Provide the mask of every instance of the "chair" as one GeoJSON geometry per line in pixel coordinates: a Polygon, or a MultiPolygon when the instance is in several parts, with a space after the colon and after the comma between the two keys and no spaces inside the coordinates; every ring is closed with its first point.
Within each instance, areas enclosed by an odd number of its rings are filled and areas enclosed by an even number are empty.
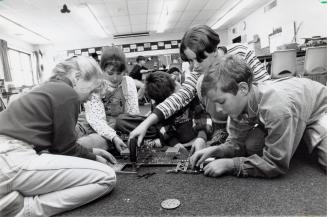
{"type": "Polygon", "coordinates": [[[280,77],[294,76],[296,72],[296,50],[294,49],[290,50],[285,50],[275,51],[272,55],[271,74],[271,78],[273,79],[282,78],[280,77]]]}
{"type": "Polygon", "coordinates": [[[304,77],[314,80],[323,84],[324,85],[326,85],[327,79],[327,46],[322,46],[324,47],[309,47],[307,48],[304,62],[304,77]]]}

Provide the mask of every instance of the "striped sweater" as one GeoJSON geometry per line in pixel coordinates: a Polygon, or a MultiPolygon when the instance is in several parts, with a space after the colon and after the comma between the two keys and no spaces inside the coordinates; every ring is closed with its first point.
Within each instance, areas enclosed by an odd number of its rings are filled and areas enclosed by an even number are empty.
{"type": "MultiPolygon", "coordinates": [[[[196,86],[198,79],[202,73],[198,72],[191,72],[189,76],[186,79],[181,88],[178,92],[173,94],[160,104],[154,109],[153,113],[157,115],[160,121],[168,118],[191,102],[193,98],[197,95],[196,86]]],[[[256,83],[265,81],[270,79],[270,75],[267,72],[265,67],[259,60],[255,55],[253,50],[249,49],[246,45],[238,43],[231,45],[227,47],[227,54],[238,55],[242,57],[249,65],[252,69],[253,73],[253,82],[256,83]]]]}

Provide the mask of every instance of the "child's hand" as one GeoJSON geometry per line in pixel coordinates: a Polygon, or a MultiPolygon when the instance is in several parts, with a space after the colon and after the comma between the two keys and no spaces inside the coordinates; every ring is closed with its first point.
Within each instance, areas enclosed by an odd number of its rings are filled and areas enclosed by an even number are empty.
{"type": "Polygon", "coordinates": [[[129,136],[129,140],[136,137],[137,139],[138,137],[137,144],[139,148],[141,144],[146,133],[147,129],[146,127],[145,127],[141,124],[135,128],[130,134],[129,136]]]}
{"type": "Polygon", "coordinates": [[[102,149],[97,148],[93,148],[93,152],[96,156],[96,161],[106,164],[107,164],[108,161],[113,164],[116,164],[117,162],[117,160],[108,152],[102,149]]]}
{"type": "Polygon", "coordinates": [[[127,145],[123,142],[119,136],[115,136],[113,140],[114,145],[115,145],[116,149],[119,153],[123,152],[121,151],[127,148],[127,145]]]}
{"type": "Polygon", "coordinates": [[[204,172],[204,175],[213,177],[217,177],[229,172],[233,172],[232,171],[234,167],[234,163],[232,159],[228,159],[224,158],[225,159],[218,159],[213,161],[208,164],[203,168],[204,172]]]}
{"type": "Polygon", "coordinates": [[[193,169],[195,167],[200,167],[200,166],[206,159],[210,157],[214,157],[214,154],[217,148],[217,146],[211,146],[206,148],[205,148],[195,152],[190,158],[190,162],[193,169]]]}
{"type": "Polygon", "coordinates": [[[193,141],[192,146],[190,152],[191,155],[193,155],[193,153],[197,151],[205,148],[206,147],[206,143],[204,139],[202,138],[197,138],[193,141]]]}

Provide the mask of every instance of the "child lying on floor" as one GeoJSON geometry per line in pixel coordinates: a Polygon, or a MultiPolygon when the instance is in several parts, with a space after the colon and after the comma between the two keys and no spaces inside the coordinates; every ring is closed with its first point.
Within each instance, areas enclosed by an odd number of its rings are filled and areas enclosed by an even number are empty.
{"type": "MultiPolygon", "coordinates": [[[[191,148],[191,153],[205,147],[207,139],[210,139],[213,132],[212,122],[209,114],[205,112],[202,106],[199,102],[198,98],[194,98],[187,106],[165,121],[159,126],[159,133],[162,143],[170,146],[191,148]]],[[[146,79],[145,88],[146,93],[150,99],[154,101],[156,105],[163,101],[172,94],[179,89],[180,85],[166,72],[157,71],[148,75],[146,79]]]]}

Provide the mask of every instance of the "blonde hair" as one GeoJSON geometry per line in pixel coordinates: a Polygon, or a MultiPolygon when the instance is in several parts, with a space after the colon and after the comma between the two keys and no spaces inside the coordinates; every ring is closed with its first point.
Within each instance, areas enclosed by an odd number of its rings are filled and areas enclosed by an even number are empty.
{"type": "Polygon", "coordinates": [[[79,56],[77,57],[73,57],[61,62],[56,65],[52,71],[52,75],[49,79],[66,79],[64,78],[70,79],[74,86],[76,83],[76,79],[81,79],[87,81],[88,81],[95,77],[100,78],[102,74],[102,72],[97,62],[93,59],[89,57],[79,56]]]}

